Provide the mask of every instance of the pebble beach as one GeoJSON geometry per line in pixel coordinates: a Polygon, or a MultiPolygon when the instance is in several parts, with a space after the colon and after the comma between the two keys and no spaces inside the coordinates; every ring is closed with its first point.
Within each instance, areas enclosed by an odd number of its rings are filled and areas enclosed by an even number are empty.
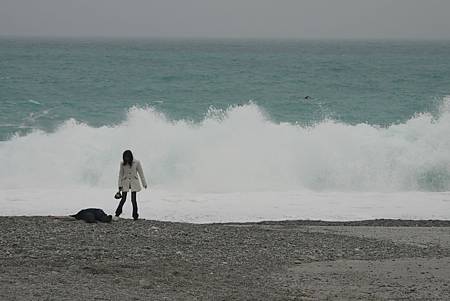
{"type": "Polygon", "coordinates": [[[204,224],[177,223],[148,220],[121,219],[108,224],[91,224],[66,218],[44,217],[0,217],[2,232],[0,236],[0,300],[448,300],[450,296],[450,221],[377,220],[353,222],[289,221],[250,223],[204,224]]]}

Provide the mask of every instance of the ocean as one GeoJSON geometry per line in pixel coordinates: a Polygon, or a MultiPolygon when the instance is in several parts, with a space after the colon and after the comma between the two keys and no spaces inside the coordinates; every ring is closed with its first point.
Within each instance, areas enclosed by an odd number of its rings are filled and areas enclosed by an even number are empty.
{"type": "Polygon", "coordinates": [[[101,206],[112,211],[116,203],[112,200],[122,151],[130,148],[143,165],[152,189],[141,193],[141,217],[196,222],[307,218],[337,220],[375,218],[450,218],[450,41],[277,40],[97,39],[33,39],[0,37],[0,188],[4,215],[65,214],[83,206],[101,206]]]}

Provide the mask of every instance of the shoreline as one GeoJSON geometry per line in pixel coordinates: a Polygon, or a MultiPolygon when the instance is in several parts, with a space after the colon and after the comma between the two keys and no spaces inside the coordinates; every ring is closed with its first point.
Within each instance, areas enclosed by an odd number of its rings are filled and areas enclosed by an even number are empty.
{"type": "Polygon", "coordinates": [[[292,226],[362,226],[385,227],[450,227],[450,220],[430,219],[429,220],[423,219],[376,219],[358,220],[340,221],[318,220],[291,220],[271,220],[255,222],[242,222],[220,223],[211,223],[221,225],[236,224],[274,225],[279,224],[279,225],[292,226]]]}
{"type": "Polygon", "coordinates": [[[450,220],[379,220],[344,222],[306,221],[270,221],[251,223],[197,224],[148,220],[121,219],[108,224],[94,224],[51,217],[26,217],[0,217],[1,234],[0,241],[0,299],[5,300],[186,300],[353,300],[418,299],[449,300],[450,287],[447,283],[450,275],[450,220]]]}
{"type": "MultiPolygon", "coordinates": [[[[336,221],[330,220],[295,219],[275,220],[250,221],[234,222],[204,222],[200,223],[192,222],[175,221],[165,220],[157,220],[142,218],[138,220],[144,221],[164,223],[184,224],[191,225],[272,225],[295,226],[347,226],[362,227],[366,226],[377,227],[450,227],[450,220],[444,219],[387,219],[383,218],[359,220],[336,221]]],[[[21,215],[1,216],[0,214],[0,219],[11,218],[44,218],[57,219],[69,221],[76,221],[68,215],[66,216],[40,215],[21,215]]],[[[133,220],[129,217],[121,217],[120,220],[133,220]]],[[[113,220],[112,223],[118,222],[113,220]]]]}
{"type": "MultiPolygon", "coordinates": [[[[442,193],[424,193],[420,192],[402,193],[325,193],[293,192],[252,192],[235,194],[231,193],[218,194],[204,193],[177,193],[153,189],[140,192],[138,198],[139,213],[142,218],[157,220],[202,223],[219,223],[249,221],[256,222],[267,220],[304,220],[353,221],[382,218],[387,219],[402,219],[427,220],[431,219],[450,220],[450,192],[442,193]]],[[[4,196],[0,202],[5,209],[1,215],[8,216],[26,215],[33,216],[45,216],[52,215],[57,216],[74,214],[83,208],[101,208],[108,214],[113,214],[119,202],[113,198],[112,189],[83,188],[83,197],[80,199],[80,188],[65,189],[31,189],[21,190],[17,189],[1,190],[4,196]]],[[[125,204],[123,217],[131,217],[131,204],[128,200],[125,204]]]]}

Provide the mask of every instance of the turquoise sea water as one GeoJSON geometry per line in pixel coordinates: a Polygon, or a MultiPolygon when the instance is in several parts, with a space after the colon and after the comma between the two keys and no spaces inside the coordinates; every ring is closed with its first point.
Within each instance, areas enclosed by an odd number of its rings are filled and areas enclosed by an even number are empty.
{"type": "Polygon", "coordinates": [[[272,191],[430,191],[450,191],[450,42],[384,41],[195,40],[77,40],[11,39],[1,38],[0,43],[0,158],[6,158],[0,170],[0,188],[99,187],[110,188],[115,186],[118,162],[124,149],[131,148],[144,164],[153,186],[166,191],[217,192],[272,191]]]}
{"type": "Polygon", "coordinates": [[[196,40],[76,40],[12,39],[2,38],[0,42],[0,140],[8,139],[14,133],[26,133],[33,129],[52,130],[64,121],[70,118],[95,126],[116,124],[124,120],[128,109],[133,106],[145,107],[150,106],[174,120],[185,119],[197,121],[203,118],[211,106],[220,109],[253,101],[275,122],[310,124],[329,118],[350,124],[363,123],[385,126],[395,123],[401,123],[420,112],[435,112],[445,96],[450,94],[450,42],[374,41],[196,40]]]}

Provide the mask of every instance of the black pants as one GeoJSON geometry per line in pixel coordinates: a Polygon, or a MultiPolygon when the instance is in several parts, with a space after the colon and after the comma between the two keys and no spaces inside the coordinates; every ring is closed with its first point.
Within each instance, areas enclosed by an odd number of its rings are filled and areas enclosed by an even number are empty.
{"type": "MultiPolygon", "coordinates": [[[[131,192],[131,199],[133,210],[133,214],[132,212],[133,219],[137,220],[139,216],[138,214],[138,210],[136,196],[136,192],[131,192]]],[[[123,206],[126,200],[127,196],[127,192],[122,192],[122,198],[116,210],[115,214],[118,218],[122,212],[123,206]]]]}

